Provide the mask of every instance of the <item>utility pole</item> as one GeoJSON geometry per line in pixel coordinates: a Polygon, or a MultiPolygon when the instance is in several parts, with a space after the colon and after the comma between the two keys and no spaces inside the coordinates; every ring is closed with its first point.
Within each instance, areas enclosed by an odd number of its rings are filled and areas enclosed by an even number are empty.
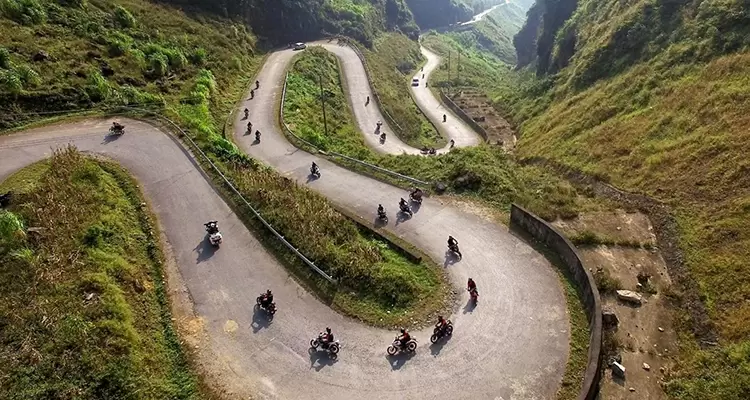
{"type": "Polygon", "coordinates": [[[448,55],[448,80],[450,83],[451,75],[451,53],[449,50],[448,55]]]}
{"type": "Polygon", "coordinates": [[[460,84],[460,51],[458,51],[457,54],[458,61],[457,62],[457,83],[460,84]]]}
{"type": "Polygon", "coordinates": [[[323,90],[322,79],[321,75],[319,74],[318,74],[320,89],[320,95],[321,99],[323,116],[324,126],[324,132],[326,137],[328,137],[327,124],[326,114],[325,109],[325,95],[323,90]]]}

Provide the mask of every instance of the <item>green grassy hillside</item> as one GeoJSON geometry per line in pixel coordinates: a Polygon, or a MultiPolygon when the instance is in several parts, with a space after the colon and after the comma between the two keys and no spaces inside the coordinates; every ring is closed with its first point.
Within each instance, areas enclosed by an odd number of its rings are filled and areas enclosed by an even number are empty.
{"type": "Polygon", "coordinates": [[[150,223],[148,211],[141,207],[142,198],[131,178],[115,164],[87,159],[73,149],[56,152],[50,160],[27,167],[0,184],[0,192],[14,190],[16,197],[9,211],[0,210],[0,362],[0,399],[101,399],[105,398],[170,399],[205,399],[194,373],[189,368],[173,326],[161,267],[162,257],[157,238],[147,234],[158,229],[150,223]],[[39,228],[38,233],[27,232],[28,227],[39,228]]]}
{"type": "Polygon", "coordinates": [[[216,85],[226,86],[229,79],[247,74],[258,61],[253,59],[255,38],[241,25],[204,17],[193,19],[176,10],[139,0],[96,0],[61,3],[43,0],[2,0],[0,12],[0,129],[43,115],[105,105],[133,104],[142,105],[181,105],[201,103],[201,83],[216,78],[216,85]]]}
{"type": "Polygon", "coordinates": [[[679,399],[742,399],[750,395],[750,323],[750,227],[750,165],[746,156],[750,147],[747,113],[750,89],[750,35],[750,13],[744,1],[680,1],[647,0],[626,2],[581,1],[568,18],[562,13],[550,12],[548,1],[536,47],[536,75],[525,72],[506,76],[495,89],[499,105],[522,129],[518,152],[523,157],[540,156],[594,174],[624,189],[645,193],[670,205],[679,227],[679,243],[689,275],[697,282],[698,297],[707,310],[710,324],[699,323],[694,312],[678,315],[682,333],[680,361],[674,374],[668,377],[667,393],[679,399]],[[712,337],[715,331],[720,346],[699,350],[699,340],[712,337]]]}

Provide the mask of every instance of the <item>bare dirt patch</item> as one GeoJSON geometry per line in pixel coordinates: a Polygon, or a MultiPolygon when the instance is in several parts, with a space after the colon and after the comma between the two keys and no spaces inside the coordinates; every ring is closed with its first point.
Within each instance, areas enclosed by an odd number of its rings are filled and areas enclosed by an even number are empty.
{"type": "Polygon", "coordinates": [[[470,117],[482,127],[488,134],[488,142],[494,144],[502,145],[505,150],[512,151],[515,147],[517,140],[514,130],[508,121],[499,114],[488,97],[484,94],[476,90],[467,89],[463,89],[454,94],[450,95],[451,99],[470,117]]]}
{"type": "Polygon", "coordinates": [[[568,237],[588,232],[616,243],[638,243],[647,247],[633,246],[603,245],[579,246],[579,252],[588,268],[597,276],[606,276],[606,283],[597,278],[597,284],[600,288],[603,310],[613,311],[619,320],[619,325],[608,330],[615,340],[605,340],[605,360],[601,384],[601,398],[606,399],[666,399],[661,384],[677,353],[677,336],[672,326],[671,302],[667,295],[672,284],[664,259],[655,247],[656,241],[653,227],[646,214],[618,209],[613,211],[600,211],[581,214],[575,219],[552,223],[568,237]],[[630,290],[643,296],[640,306],[617,299],[616,290],[630,290]],[[625,369],[625,379],[613,375],[613,371],[609,366],[616,359],[625,369]]]}
{"type": "Polygon", "coordinates": [[[563,221],[563,220],[556,221],[552,224],[563,231],[566,236],[570,237],[583,234],[588,231],[616,242],[627,242],[643,244],[647,244],[652,246],[656,244],[656,237],[648,217],[644,214],[639,212],[630,212],[620,209],[612,211],[591,212],[579,215],[576,219],[563,221]]]}

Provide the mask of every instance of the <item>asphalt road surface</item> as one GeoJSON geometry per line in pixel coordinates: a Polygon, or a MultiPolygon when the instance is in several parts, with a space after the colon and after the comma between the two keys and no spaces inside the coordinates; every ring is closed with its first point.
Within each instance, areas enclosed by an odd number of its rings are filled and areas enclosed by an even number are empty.
{"type": "Polygon", "coordinates": [[[26,165],[50,155],[52,149],[72,143],[83,151],[103,154],[118,161],[135,175],[153,206],[167,238],[198,315],[203,318],[210,351],[233,371],[229,379],[241,380],[254,388],[251,394],[264,399],[424,399],[440,397],[458,399],[552,399],[560,384],[568,355],[569,325],[560,281],[544,257],[500,226],[428,197],[410,220],[398,221],[394,211],[404,191],[338,167],[292,146],[276,127],[277,101],[281,93],[284,70],[294,53],[290,50],[272,53],[258,76],[261,86],[254,99],[240,105],[250,109],[250,121],[263,133],[262,142],[254,145],[252,136],[244,136],[245,122],[240,115],[235,123],[235,139],[243,150],[361,216],[374,219],[377,203],[384,204],[392,220],[387,228],[418,247],[447,268],[461,300],[459,311],[450,317],[456,327],[452,338],[443,344],[429,345],[430,329],[412,332],[420,345],[413,357],[386,357],[385,351],[396,332],[368,327],[335,313],[298,286],[280,264],[264,250],[216,193],[186,152],[169,136],[142,121],[122,120],[128,133],[114,140],[105,139],[111,120],[95,120],[51,126],[0,137],[0,180],[26,165]],[[322,353],[308,353],[309,340],[330,325],[343,347],[335,362],[322,353]],[[279,310],[271,323],[262,312],[252,311],[257,294],[272,287],[279,310]],[[225,238],[222,248],[214,251],[207,242],[202,223],[216,218],[225,238]],[[458,239],[465,259],[458,261],[446,257],[446,238],[450,233],[458,239]],[[480,304],[472,310],[464,286],[469,275],[478,283],[480,304]],[[322,169],[321,179],[308,180],[309,165],[314,159],[322,169]]]}

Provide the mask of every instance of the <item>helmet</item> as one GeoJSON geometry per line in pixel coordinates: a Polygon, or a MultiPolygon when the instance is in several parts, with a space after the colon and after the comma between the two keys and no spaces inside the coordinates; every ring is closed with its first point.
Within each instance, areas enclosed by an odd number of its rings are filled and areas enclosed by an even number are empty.
{"type": "Polygon", "coordinates": [[[326,332],[330,334],[331,333],[331,329],[332,328],[328,327],[326,328],[326,332]]]}
{"type": "Polygon", "coordinates": [[[405,329],[403,328],[401,328],[400,331],[403,335],[405,333],[405,329]]]}
{"type": "Polygon", "coordinates": [[[438,320],[443,320],[443,316],[441,315],[439,315],[438,318],[438,320]]]}
{"type": "Polygon", "coordinates": [[[272,292],[269,288],[266,293],[269,295],[273,294],[272,293],[272,292]]]}

